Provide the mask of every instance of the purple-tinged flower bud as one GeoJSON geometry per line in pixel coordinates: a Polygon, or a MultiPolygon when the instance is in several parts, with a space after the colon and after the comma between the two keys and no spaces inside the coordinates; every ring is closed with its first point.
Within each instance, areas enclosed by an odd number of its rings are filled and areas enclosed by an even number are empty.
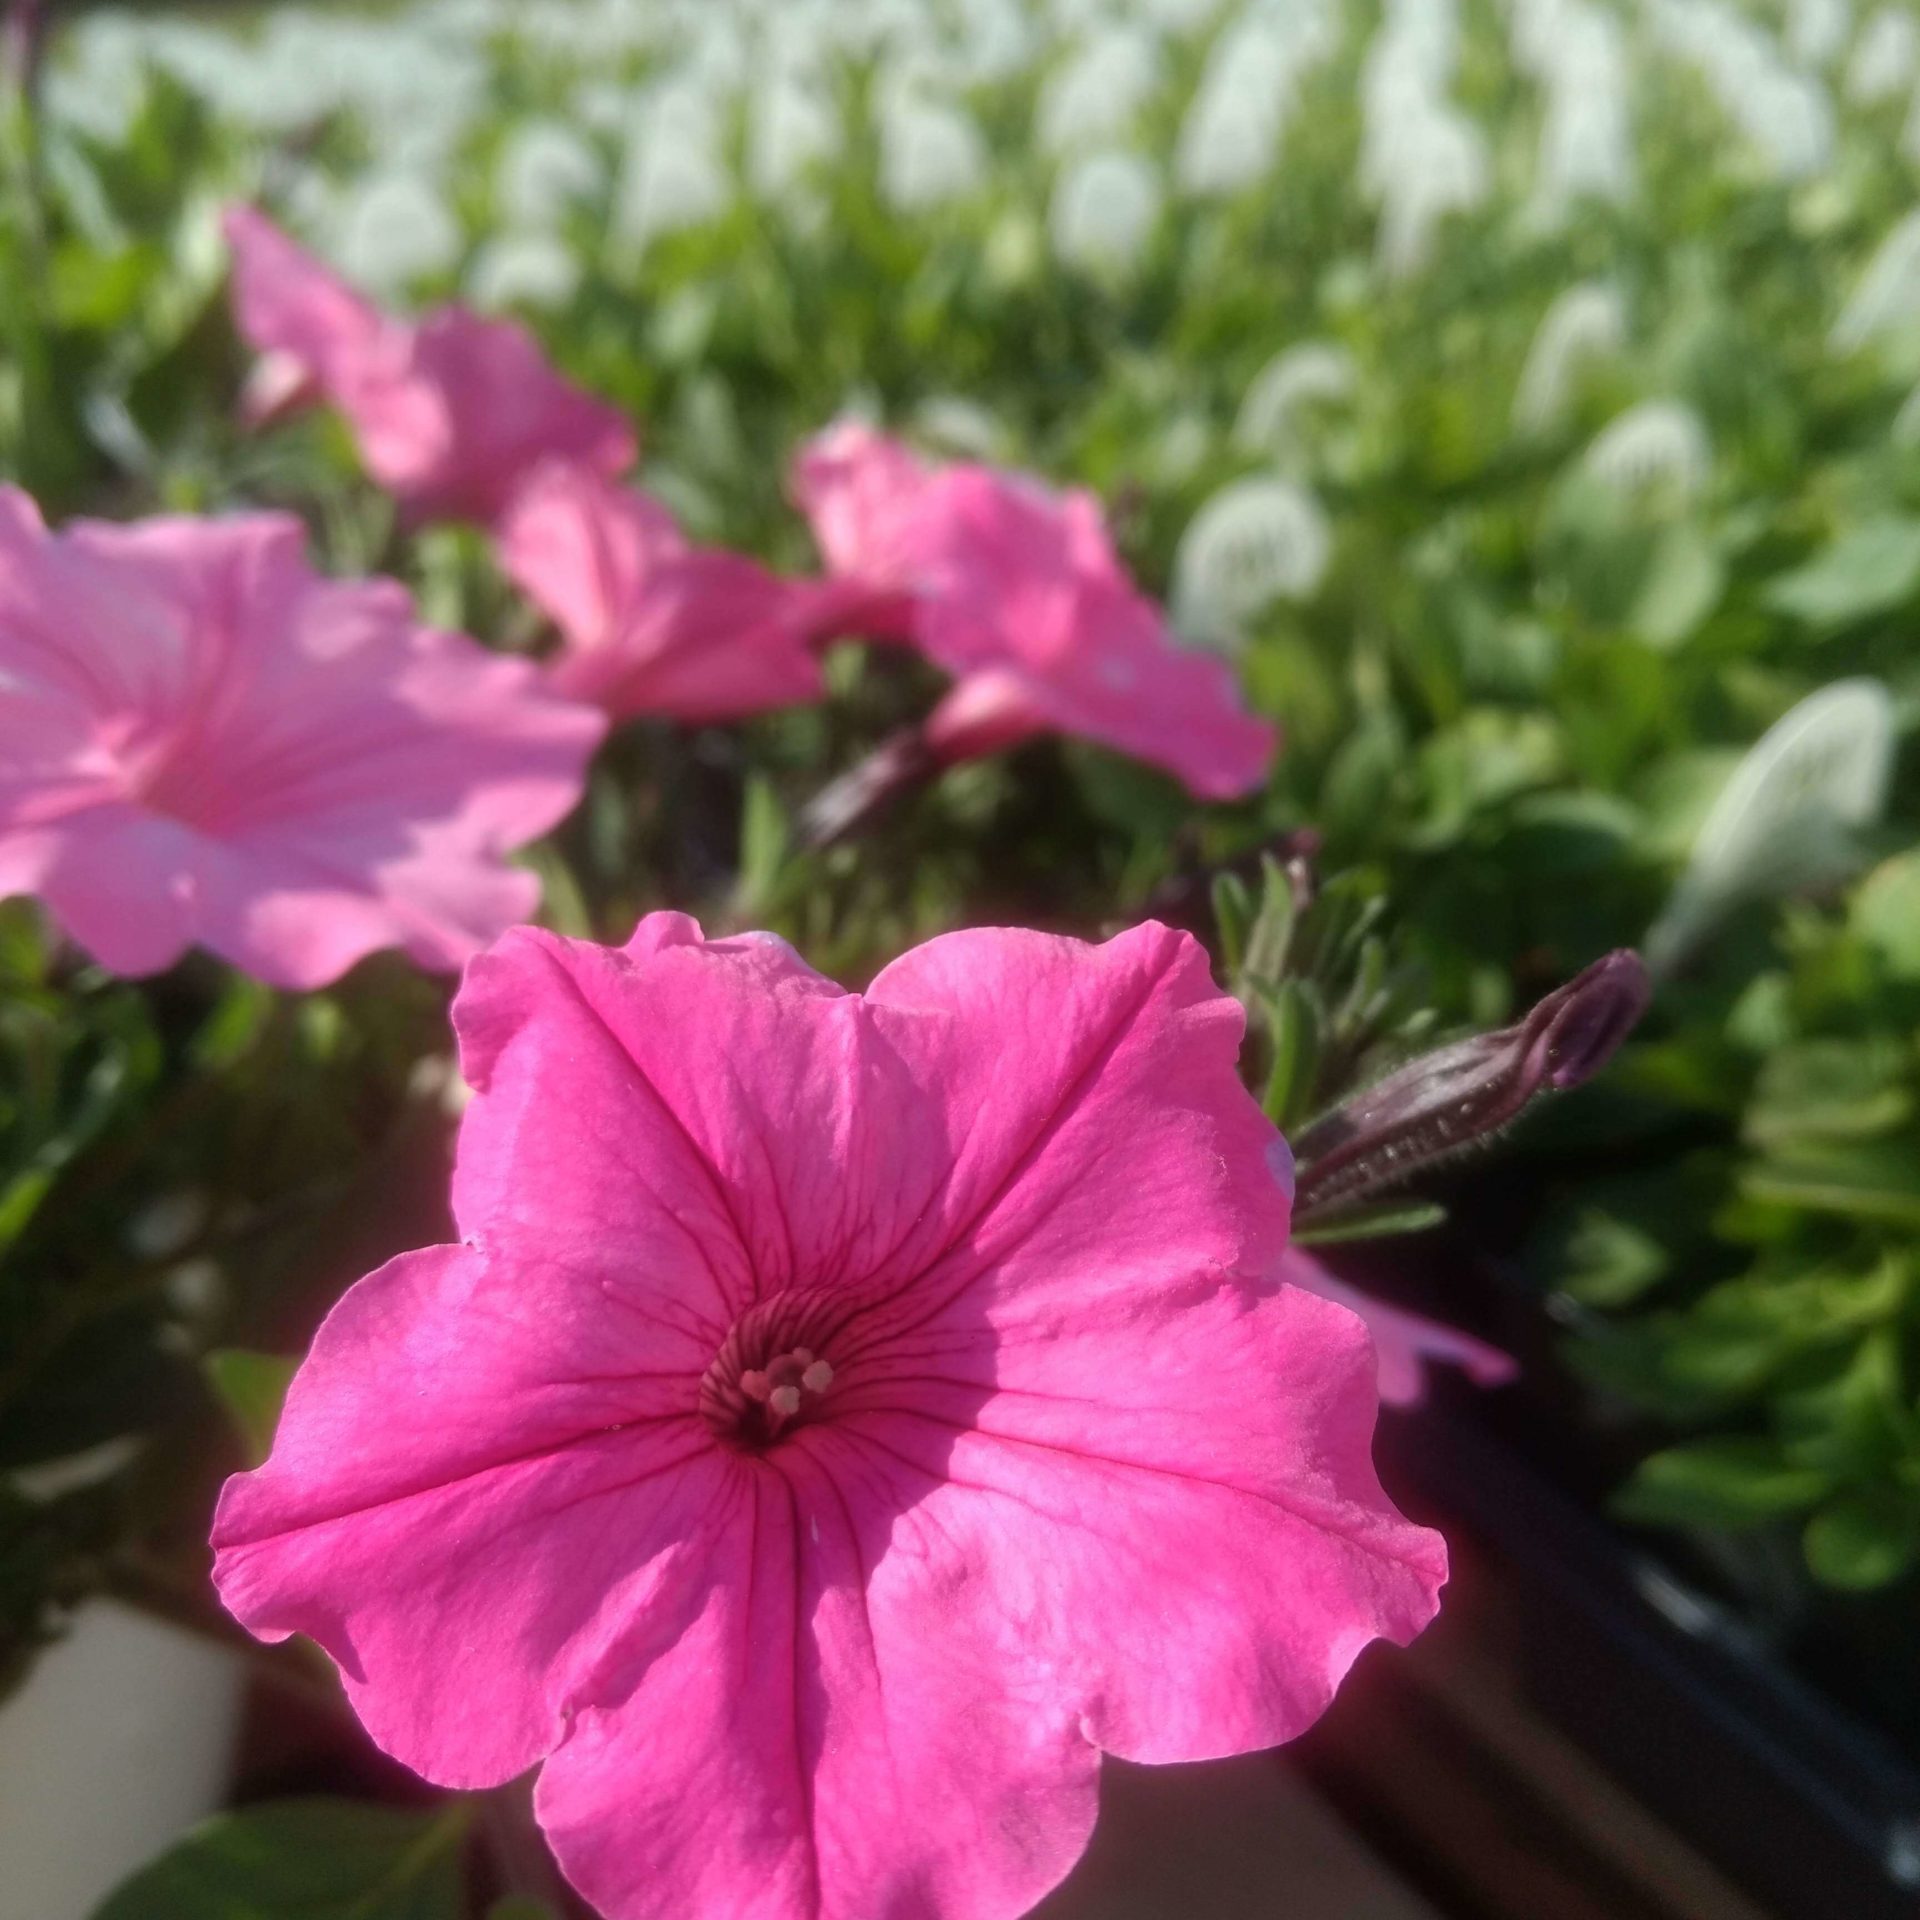
{"type": "Polygon", "coordinates": [[[801,818],[801,842],[809,848],[823,848],[847,838],[862,829],[902,795],[926,783],[941,771],[942,762],[920,727],[912,726],[898,730],[881,741],[864,759],[832,781],[809,802],[801,818]]]}
{"type": "Polygon", "coordinates": [[[0,81],[19,99],[31,104],[37,92],[48,26],[47,0],[10,0],[0,32],[0,81]]]}
{"type": "Polygon", "coordinates": [[[1313,1124],[1294,1143],[1297,1159],[1296,1220],[1345,1205],[1403,1180],[1507,1128],[1539,1092],[1571,1088],[1592,1077],[1611,1057],[1643,1014],[1650,994],[1646,969],[1636,952],[1619,949],[1540,1001],[1517,1025],[1450,1044],[1415,1060],[1313,1124]]]}

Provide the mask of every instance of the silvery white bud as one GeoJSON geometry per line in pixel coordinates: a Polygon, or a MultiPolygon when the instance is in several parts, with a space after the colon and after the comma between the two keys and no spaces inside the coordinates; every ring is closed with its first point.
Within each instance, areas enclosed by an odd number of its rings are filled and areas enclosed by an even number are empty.
{"type": "Polygon", "coordinates": [[[1186,529],[1176,551],[1169,612],[1175,629],[1190,642],[1230,650],[1244,643],[1246,625],[1278,600],[1310,598],[1324,577],[1332,550],[1332,531],[1322,507],[1307,488],[1278,477],[1254,477],[1230,483],[1204,503],[1186,529]]]}
{"type": "Polygon", "coordinates": [[[1664,492],[1683,502],[1703,493],[1712,473],[1712,446],[1704,423],[1693,409],[1674,400],[1652,399],[1638,403],[1609,423],[1590,445],[1584,458],[1585,469],[1595,478],[1624,494],[1637,495],[1664,492]]]}

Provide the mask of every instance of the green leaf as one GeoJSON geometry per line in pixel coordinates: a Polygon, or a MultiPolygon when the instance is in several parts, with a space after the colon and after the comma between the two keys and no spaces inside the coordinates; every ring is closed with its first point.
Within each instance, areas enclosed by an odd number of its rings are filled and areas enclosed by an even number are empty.
{"type": "Polygon", "coordinates": [[[119,1888],[96,1911],[92,1920],[313,1920],[461,1920],[465,1905],[460,1850],[469,1815],[468,1804],[455,1800],[436,1812],[418,1813],[344,1800],[309,1799],[267,1803],[208,1821],[119,1888]]]}
{"type": "Polygon", "coordinates": [[[559,1920],[554,1909],[544,1902],[525,1895],[516,1894],[508,1896],[496,1902],[488,1911],[487,1920],[559,1920]]]}
{"type": "Polygon", "coordinates": [[[774,899],[792,844],[788,820],[770,780],[756,774],[746,782],[742,806],[736,903],[739,911],[749,915],[774,899]]]}
{"type": "Polygon", "coordinates": [[[1330,758],[1317,800],[1317,816],[1328,832],[1343,841],[1354,838],[1364,845],[1377,839],[1380,821],[1390,805],[1395,783],[1406,763],[1408,750],[1404,727],[1391,710],[1375,709],[1361,715],[1330,758]]]}
{"type": "Polygon", "coordinates": [[[535,872],[540,878],[541,923],[569,938],[592,938],[594,931],[592,911],[575,871],[557,847],[541,842],[514,855],[515,863],[535,872]]]}
{"type": "Polygon", "coordinates": [[[1668,1448],[1645,1459],[1625,1487],[1615,1496],[1614,1509],[1625,1519],[1645,1524],[1732,1529],[1752,1526],[1808,1508],[1828,1493],[1829,1481],[1825,1474],[1789,1463],[1771,1441],[1726,1436],[1668,1448]]]}
{"type": "Polygon", "coordinates": [[[1884,862],[1863,880],[1851,904],[1851,923],[1854,934],[1879,956],[1889,975],[1900,981],[1920,981],[1920,853],[1910,852],[1884,862]]]}
{"type": "Polygon", "coordinates": [[[1842,535],[1805,564],[1774,581],[1765,596],[1772,608],[1817,626],[1836,627],[1902,606],[1920,586],[1920,520],[1888,515],[1875,518],[1842,535]]]}
{"type": "Polygon", "coordinates": [[[1864,1591],[1886,1585],[1904,1573],[1920,1554],[1920,1498],[1889,1487],[1873,1487],[1844,1495],[1821,1509],[1809,1522],[1802,1539],[1807,1562],[1815,1577],[1828,1586],[1864,1591]]]}
{"type": "Polygon", "coordinates": [[[1566,1219],[1552,1221],[1550,1231],[1542,1233],[1541,1264],[1556,1284],[1582,1303],[1599,1308],[1620,1308],[1638,1298],[1663,1277],[1669,1268],[1669,1254],[1659,1237],[1638,1223],[1591,1204],[1566,1219]]]}
{"type": "Polygon", "coordinates": [[[1908,1450],[1916,1450],[1915,1417],[1908,1407],[1900,1319],[1910,1285],[1905,1263],[1891,1258],[1876,1276],[1854,1283],[1854,1327],[1849,1329],[1844,1284],[1821,1288],[1836,1308],[1824,1332],[1829,1339],[1859,1329],[1859,1308],[1882,1307],[1883,1319],[1857,1333],[1857,1344],[1805,1360],[1794,1372],[1792,1389],[1774,1395],[1771,1409],[1775,1431],[1795,1464],[1826,1470],[1841,1482],[1871,1482],[1894,1468],[1908,1450]],[[1871,1298],[1876,1278],[1890,1283],[1877,1303],[1871,1298]]]}
{"type": "Polygon", "coordinates": [[[207,1354],[204,1363],[208,1376],[229,1413],[241,1439],[250,1465],[259,1465],[270,1452],[286,1392],[299,1363],[295,1359],[237,1349],[220,1349],[207,1354]]]}
{"type": "Polygon", "coordinates": [[[194,1037],[191,1051],[196,1064],[220,1071],[234,1067],[254,1045],[272,1013],[275,998],[271,989],[236,972],[231,978],[223,994],[194,1037]]]}
{"type": "Polygon", "coordinates": [[[1268,1117],[1283,1130],[1305,1116],[1317,1078],[1320,1053],[1320,1020],[1310,990],[1298,981],[1287,980],[1262,997],[1272,1044],[1272,1061],[1262,1105],[1268,1117]]]}
{"type": "Polygon", "coordinates": [[[1779,1152],[1798,1142],[1869,1138],[1891,1131],[1909,1119],[1914,1105],[1907,1083],[1908,1063],[1905,1049],[1887,1037],[1866,1041],[1818,1040],[1782,1047],[1764,1062],[1744,1122],[1745,1137],[1754,1145],[1779,1152]]]}
{"type": "Polygon", "coordinates": [[[1211,888],[1212,905],[1220,940],[1223,963],[1229,980],[1236,979],[1242,967],[1254,910],[1249,890],[1237,875],[1223,870],[1214,876],[1211,888]]]}
{"type": "Polygon", "coordinates": [[[1797,1145],[1791,1153],[1750,1168],[1742,1175],[1742,1188],[1751,1198],[1907,1228],[1920,1228],[1920,1141],[1901,1135],[1893,1139],[1858,1143],[1797,1145]]]}
{"type": "Polygon", "coordinates": [[[1319,1246],[1387,1238],[1431,1229],[1445,1222],[1447,1210],[1434,1202],[1385,1202],[1309,1215],[1295,1225],[1291,1238],[1294,1245],[1319,1246]]]}
{"type": "Polygon", "coordinates": [[[1677,647],[1715,611],[1726,588],[1726,568],[1718,548],[1695,528],[1677,523],[1660,536],[1627,624],[1647,643],[1663,650],[1677,647]]]}
{"type": "Polygon", "coordinates": [[[0,1187],[0,1251],[10,1246],[29,1226],[52,1186],[56,1171],[53,1167],[39,1166],[28,1169],[0,1187]]]}
{"type": "Polygon", "coordinates": [[[1738,749],[1697,745],[1683,749],[1652,766],[1635,784],[1643,828],[1640,846],[1650,858],[1664,862],[1682,863],[1699,837],[1700,831],[1744,756],[1738,749]]]}
{"type": "Polygon", "coordinates": [[[1264,984],[1276,982],[1287,967],[1297,916],[1292,884],[1284,868],[1269,856],[1263,857],[1263,887],[1260,905],[1248,932],[1244,966],[1249,979],[1264,984]]]}

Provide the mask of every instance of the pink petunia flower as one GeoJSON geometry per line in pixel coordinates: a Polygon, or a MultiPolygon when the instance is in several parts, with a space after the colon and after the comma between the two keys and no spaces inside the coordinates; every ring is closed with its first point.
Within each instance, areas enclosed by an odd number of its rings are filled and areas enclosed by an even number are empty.
{"type": "Polygon", "coordinates": [[[463,637],[422,629],[396,582],[323,580],[307,567],[300,523],[277,513],[213,520],[160,518],[125,527],[84,521],[50,534],[26,495],[0,487],[0,894],[38,894],[71,937],[117,974],[158,972],[197,941],[264,980],[298,989],[323,985],[371,950],[398,944],[424,966],[453,968],[535,906],[538,882],[501,859],[555,823],[578,799],[600,716],[549,694],[530,664],[494,657],[463,637]]]}
{"type": "Polygon", "coordinates": [[[401,1256],[348,1292],[295,1379],[269,1463],[228,1483],[213,1530],[221,1598],[261,1638],[308,1634],[335,1658],[356,1710],[380,1746],[442,1784],[480,1788],[543,1762],[535,1810],[570,1880],[614,1920],[672,1912],[740,1920],[1001,1919],[1024,1912],[1070,1869],[1094,1825],[1098,1754],[1169,1763],[1284,1742],[1313,1722],[1370,1639],[1409,1640],[1435,1611],[1445,1549],[1389,1506],[1372,1469],[1373,1358],[1354,1316],[1270,1276],[1288,1230],[1288,1158],[1234,1073],[1243,1019],[1190,938],[1150,924],[1102,945],[996,929],[936,938],[849,995],[762,934],[708,942],[684,916],[656,914],[618,951],[520,929],[472,964],[454,1012],[473,1098],[463,1120],[452,1200],[462,1242],[401,1256]]]}
{"type": "Polygon", "coordinates": [[[1277,745],[1275,728],[1245,711],[1231,667],[1220,659],[1180,647],[1157,606],[1137,590],[1114,551],[1097,500],[1084,490],[1056,493],[1027,477],[967,462],[930,470],[902,445],[858,424],[842,423],[807,446],[796,463],[793,485],[832,574],[868,597],[838,610],[849,627],[911,640],[958,683],[929,719],[922,738],[937,760],[946,764],[993,752],[1041,732],[1057,732],[1091,739],[1171,772],[1203,799],[1237,798],[1262,784],[1277,745]]]}
{"type": "Polygon", "coordinates": [[[835,423],[808,442],[793,460],[789,489],[808,520],[831,582],[843,589],[840,598],[825,602],[823,636],[845,630],[884,640],[913,639],[916,597],[925,564],[918,511],[933,470],[905,445],[851,418],[835,423]]]}
{"type": "Polygon", "coordinates": [[[495,520],[532,468],[549,457],[566,458],[613,478],[634,464],[638,445],[625,417],[557,376],[525,329],[451,306],[436,310],[414,325],[382,313],[252,208],[235,206],[224,225],[234,258],[234,303],[240,332],[265,357],[249,390],[247,413],[256,420],[310,398],[325,397],[348,416],[369,474],[414,516],[495,520]]]}
{"type": "Polygon", "coordinates": [[[820,698],[823,690],[819,661],[810,641],[817,585],[778,577],[740,554],[692,547],[664,506],[640,491],[615,485],[590,469],[557,463],[543,467],[516,497],[498,534],[497,550],[506,573],[557,623],[566,644],[549,671],[558,691],[597,703],[616,720],[650,712],[692,721],[725,719],[820,698]]]}
{"type": "Polygon", "coordinates": [[[963,758],[1045,730],[1087,737],[1171,772],[1201,798],[1232,799],[1262,784],[1276,749],[1275,729],[1244,711],[1232,670],[1223,660],[1178,646],[1157,606],[1135,589],[1112,549],[1097,500],[1082,490],[1058,495],[1016,478],[962,465],[938,477],[921,508],[929,539],[929,581],[922,604],[921,644],[932,658],[958,676],[958,683],[927,723],[928,742],[946,758],[963,758]]]}
{"type": "Polygon", "coordinates": [[[1336,1277],[1324,1264],[1302,1249],[1289,1247],[1279,1270],[1285,1281],[1349,1308],[1365,1322],[1374,1340],[1381,1400],[1390,1407],[1418,1406],[1426,1397],[1425,1367],[1431,1364],[1457,1365],[1476,1384],[1485,1388],[1506,1384],[1518,1375],[1518,1366],[1508,1354],[1457,1329],[1387,1303],[1336,1277]]]}

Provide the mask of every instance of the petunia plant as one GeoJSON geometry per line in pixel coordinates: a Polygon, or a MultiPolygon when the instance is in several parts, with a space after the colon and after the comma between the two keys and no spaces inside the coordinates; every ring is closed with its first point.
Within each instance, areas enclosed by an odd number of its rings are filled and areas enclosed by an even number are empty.
{"type": "MultiPolygon", "coordinates": [[[[1290,1202],[1355,1140],[1391,1146],[1433,1093],[1472,1116],[1407,1167],[1453,1152],[1604,1061],[1641,1007],[1638,963],[1618,955],[1511,1030],[1403,1059],[1424,1024],[1408,979],[1386,991],[1378,891],[1349,876],[1318,889],[1300,856],[1271,865],[1250,922],[1237,879],[1219,884],[1236,978],[1267,1031],[1259,1049],[1192,938],[1150,924],[1103,946],[1000,930],[939,938],[848,995],[766,934],[708,939],[684,916],[652,916],[623,948],[515,932],[472,965],[453,1011],[468,1085],[453,1184],[455,1242],[399,1256],[349,1291],[322,1328],[275,1420],[284,1372],[236,1354],[222,1376],[264,1464],[229,1483],[214,1529],[223,1600],[261,1638],[309,1635],[334,1657],[351,1707],[380,1746],[448,1788],[495,1790],[478,1820],[448,1809],[389,1831],[347,1805],[269,1808],[214,1824],[130,1884],[114,1914],[143,1915],[185,1886],[238,1890],[264,1843],[295,1862],[332,1831],[376,1886],[467,1848],[483,1881],[566,1903],[505,1782],[540,1762],[532,1809],[567,1879],[607,1915],[646,1911],[659,1888],[768,1915],[862,1912],[910,1887],[942,1913],[1020,1913],[1072,1864],[1087,1835],[1097,1753],[1173,1761],[1274,1743],[1315,1718],[1366,1637],[1406,1638],[1431,1612],[1444,1566],[1436,1542],[1392,1513],[1366,1459],[1374,1405],[1418,1400],[1424,1364],[1450,1361],[1491,1386],[1512,1364],[1481,1343],[1362,1294],[1289,1239],[1290,1202]],[[1240,1076],[1277,1084],[1273,1008],[1292,1000],[1324,1040],[1298,1161],[1240,1076]]],[[[1311,1240],[1417,1227],[1417,1210],[1357,1212],[1343,1193],[1311,1240]]],[[[1399,1184],[1383,1149],[1371,1187],[1399,1184]]]]}
{"type": "MultiPolygon", "coordinates": [[[[0,469],[10,484],[1,577],[0,1070],[0,1675],[104,1587],[220,1630],[200,1562],[214,1479],[243,1458],[210,1396],[237,1402],[261,1512],[335,1471],[390,1489],[404,1413],[366,1321],[404,1296],[427,1343],[496,1287],[470,1165],[570,1005],[529,956],[588,977],[767,979],[767,1021],[940,1024],[888,995],[954,935],[1112,968],[1156,920],[1209,931],[1218,993],[1186,965],[1216,1119],[1277,1130],[1295,1155],[1292,1217],[1249,1319],[1350,1308],[1372,1328],[1378,1398],[1410,1405],[1435,1361],[1493,1385],[1584,1469],[1781,1649],[1909,1740],[1914,1567],[1911,885],[1920,514],[1916,38],[1900,7],[1346,5],[439,0],[245,17],[11,7],[0,206],[0,469]],[[507,956],[526,989],[461,1128],[447,996],[507,956]],[[1646,1031],[1600,1089],[1549,1099],[1605,1059],[1645,997],[1633,947],[1653,963],[1646,1031]],[[1767,756],[1811,700],[1833,699],[1820,756],[1767,756]],[[1401,1272],[1424,1302],[1529,1354],[1529,1365],[1402,1307],[1401,1272]],[[310,1352],[274,1465],[259,1467],[284,1373],[310,1352]],[[334,1449],[303,1424],[360,1393],[371,1410],[334,1449]],[[1840,767],[1856,792],[1837,820],[1804,803],[1840,767]],[[1231,1090],[1225,993],[1248,1025],[1231,1090]]],[[[508,1759],[538,1759],[561,1858],[597,1889],[640,1859],[786,1898],[809,1845],[768,1817],[760,1853],[672,1844],[619,1773],[657,1632],[719,1633],[734,1533],[596,1588],[558,1628],[508,1502],[472,1632],[538,1619],[487,1673],[508,1759]]],[[[521,1784],[421,1790],[421,1810],[289,1806],[228,1816],[129,1889],[111,1920],[309,1896],[430,1913],[575,1914],[521,1784]]],[[[383,1740],[414,1742],[468,1623],[396,1548],[387,1585],[260,1591],[267,1633],[304,1607],[383,1740]]],[[[1123,1674],[1037,1627],[1022,1683],[1091,1730],[1019,1768],[956,1776],[1050,1810],[964,1894],[1012,1903],[1071,1857],[1094,1747],[1125,1739],[1123,1674]]],[[[537,1271],[535,1345],[487,1350],[500,1391],[421,1447],[509,1442],[607,1383],[519,1374],[608,1310],[628,1363],[644,1339],[548,1202],[604,1167],[584,1151],[510,1197],[571,1261],[537,1271]]],[[[856,1369],[809,1324],[738,1360],[733,1441],[694,1405],[702,1473],[757,1472],[842,1444],[856,1369]]],[[[851,1561],[980,1490],[929,1478],[927,1499],[824,1521],[814,1596],[844,1629],[851,1561]]],[[[772,1101],[785,1039],[738,1061],[675,999],[671,1039],[713,1069],[672,1111],[705,1150],[704,1101],[772,1101]]],[[[790,1152],[852,1153],[867,1083],[847,1072],[813,1137],[738,1166],[740,1192],[789,1198],[790,1152]]],[[[1011,992],[980,1048],[981,1111],[1046,1077],[1011,992]]],[[[777,1657],[700,1752],[783,1757],[777,1657]]],[[[894,1131],[925,1174],[959,1135],[933,1097],[894,1131]]],[[[1196,1656],[1167,1664],[1169,1743],[1213,1700],[1196,1656]]],[[[837,1890],[920,1866],[827,1833],[837,1890]]],[[[297,1623],[262,1670],[338,1704],[297,1623]]],[[[301,1567],[308,1526],[227,1549],[301,1567]]],[[[462,1756],[430,1727],[404,1756],[450,1780],[462,1756]]],[[[1151,1377],[1126,1341],[1108,1397],[1151,1377]]],[[[1169,1232],[1220,1223],[1189,1194],[1169,1232]]],[[[901,1736],[922,1761],[951,1720],[901,1736]]]]}

